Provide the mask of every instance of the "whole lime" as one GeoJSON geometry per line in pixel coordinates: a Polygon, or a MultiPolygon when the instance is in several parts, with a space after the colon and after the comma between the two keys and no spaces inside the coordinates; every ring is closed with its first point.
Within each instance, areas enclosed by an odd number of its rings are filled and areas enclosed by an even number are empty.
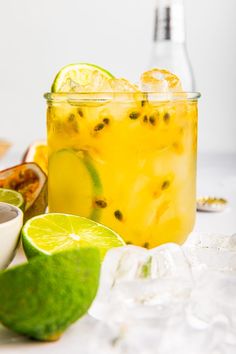
{"type": "Polygon", "coordinates": [[[66,328],[86,313],[92,302],[96,294],[99,280],[100,264],[100,260],[99,251],[95,248],[80,248],[82,249],[69,250],[58,253],[51,256],[39,256],[34,258],[27,263],[7,270],[0,273],[0,320],[2,324],[17,332],[38,340],[54,340],[58,339],[66,328]]]}

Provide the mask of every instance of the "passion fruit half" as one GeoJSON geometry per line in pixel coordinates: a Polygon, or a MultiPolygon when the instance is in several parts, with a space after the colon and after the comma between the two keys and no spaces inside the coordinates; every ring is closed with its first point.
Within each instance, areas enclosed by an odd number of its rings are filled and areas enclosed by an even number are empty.
{"type": "Polygon", "coordinates": [[[15,190],[19,192],[23,195],[25,204],[24,222],[34,216],[44,213],[46,209],[48,200],[47,195],[47,177],[40,167],[35,163],[23,163],[4,170],[0,171],[0,188],[5,188],[15,190]]]}

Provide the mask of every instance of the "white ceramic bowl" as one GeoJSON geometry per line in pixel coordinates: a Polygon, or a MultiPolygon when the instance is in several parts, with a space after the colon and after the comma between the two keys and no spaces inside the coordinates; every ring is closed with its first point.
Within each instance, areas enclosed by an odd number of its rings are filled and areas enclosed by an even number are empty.
{"type": "Polygon", "coordinates": [[[0,269],[3,269],[7,267],[12,260],[15,254],[16,249],[19,241],[20,231],[22,227],[23,223],[23,213],[19,208],[9,204],[0,202],[0,206],[10,206],[15,212],[16,210],[16,216],[12,219],[11,220],[0,223],[0,269]]]}

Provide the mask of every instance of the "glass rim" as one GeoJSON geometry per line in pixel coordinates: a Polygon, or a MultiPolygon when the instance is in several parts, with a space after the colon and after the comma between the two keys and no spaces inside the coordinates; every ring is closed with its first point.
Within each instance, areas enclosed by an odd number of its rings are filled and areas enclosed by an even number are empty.
{"type": "Polygon", "coordinates": [[[62,92],[56,93],[48,92],[43,95],[45,99],[49,102],[75,101],[109,101],[115,99],[123,100],[124,98],[132,99],[132,101],[177,101],[182,101],[187,99],[189,101],[197,101],[202,95],[198,92],[172,92],[168,93],[158,92],[126,92],[121,92],[75,92],[62,92]]]}

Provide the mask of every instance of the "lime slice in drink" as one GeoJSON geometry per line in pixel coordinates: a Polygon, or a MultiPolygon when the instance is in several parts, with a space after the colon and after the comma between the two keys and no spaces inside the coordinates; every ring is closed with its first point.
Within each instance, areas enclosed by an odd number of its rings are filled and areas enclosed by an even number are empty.
{"type": "Polygon", "coordinates": [[[7,189],[3,188],[0,188],[0,202],[3,202],[14,205],[14,206],[18,207],[22,210],[24,210],[24,199],[21,193],[17,192],[14,190],[7,189]]]}
{"type": "Polygon", "coordinates": [[[112,248],[122,246],[126,244],[120,236],[110,229],[89,219],[74,215],[55,213],[50,213],[34,217],[26,223],[22,230],[22,235],[23,247],[28,258],[40,254],[52,254],[63,250],[84,247],[97,247],[100,251],[101,260],[103,259],[107,251],[112,248]]]}
{"type": "Polygon", "coordinates": [[[49,207],[50,211],[57,212],[76,214],[81,216],[88,217],[94,220],[98,220],[102,209],[96,208],[96,200],[99,200],[102,193],[102,185],[98,174],[88,153],[83,151],[76,151],[69,149],[63,149],[54,153],[49,159],[49,188],[50,192],[49,197],[49,207]]]}
{"type": "Polygon", "coordinates": [[[92,302],[96,294],[99,280],[100,266],[100,259],[98,250],[95,248],[85,248],[61,252],[51,256],[37,257],[31,259],[28,263],[17,266],[0,273],[0,321],[7,327],[17,332],[38,340],[52,341],[57,340],[68,327],[86,313],[92,302]]]}
{"type": "Polygon", "coordinates": [[[70,64],[62,68],[56,76],[52,85],[51,90],[53,92],[92,92],[104,91],[110,79],[114,78],[113,75],[106,70],[96,65],[87,63],[77,63],[75,64],[70,64]]]}

